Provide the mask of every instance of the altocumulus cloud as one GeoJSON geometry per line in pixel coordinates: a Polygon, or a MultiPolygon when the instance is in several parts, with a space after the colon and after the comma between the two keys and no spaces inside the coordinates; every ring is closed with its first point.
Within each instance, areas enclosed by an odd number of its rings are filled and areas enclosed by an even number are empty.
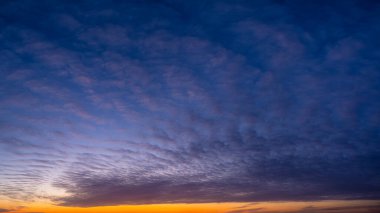
{"type": "Polygon", "coordinates": [[[335,199],[380,199],[380,77],[379,66],[380,8],[378,3],[369,1],[276,1],[135,1],[110,3],[106,1],[80,1],[74,4],[61,1],[1,1],[0,6],[0,69],[3,76],[0,80],[0,132],[0,195],[15,199],[26,200],[44,196],[66,206],[89,206],[122,204],[310,200],[335,199]],[[67,191],[64,197],[42,187],[47,185],[67,191]]]}

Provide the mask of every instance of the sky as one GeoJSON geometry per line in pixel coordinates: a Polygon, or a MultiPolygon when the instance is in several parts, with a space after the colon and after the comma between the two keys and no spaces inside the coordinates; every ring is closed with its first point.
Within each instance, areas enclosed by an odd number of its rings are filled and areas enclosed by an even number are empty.
{"type": "Polygon", "coordinates": [[[171,212],[265,213],[379,213],[380,204],[380,1],[358,0],[264,0],[216,0],[129,0],[125,1],[97,0],[80,1],[60,0],[1,0],[0,8],[0,212],[21,213],[171,212]]]}

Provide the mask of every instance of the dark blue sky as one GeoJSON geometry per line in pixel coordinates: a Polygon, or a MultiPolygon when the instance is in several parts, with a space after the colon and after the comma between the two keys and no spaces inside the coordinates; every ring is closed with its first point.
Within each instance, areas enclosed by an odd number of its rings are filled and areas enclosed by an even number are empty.
{"type": "Polygon", "coordinates": [[[63,205],[80,206],[155,203],[175,203],[253,201],[282,201],[356,199],[380,199],[380,6],[379,1],[186,1],[7,1],[0,1],[0,161],[0,195],[10,199],[23,200],[46,197],[63,205]]]}

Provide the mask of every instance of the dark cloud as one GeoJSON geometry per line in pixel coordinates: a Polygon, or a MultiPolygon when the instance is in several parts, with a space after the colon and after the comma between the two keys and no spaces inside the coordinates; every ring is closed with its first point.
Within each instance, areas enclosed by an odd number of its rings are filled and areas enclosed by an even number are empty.
{"type": "Polygon", "coordinates": [[[250,213],[261,212],[259,211],[265,208],[251,208],[253,209],[249,209],[237,210],[230,211],[227,213],[250,213]]]}
{"type": "MultiPolygon", "coordinates": [[[[110,3],[106,1],[81,1],[76,4],[57,1],[2,1],[0,9],[0,69],[4,77],[0,79],[0,148],[0,195],[23,200],[38,197],[49,197],[62,205],[75,206],[115,205],[120,204],[261,201],[353,199],[380,199],[380,102],[379,45],[380,27],[379,4],[369,1],[312,1],[307,4],[301,1],[135,1],[110,3]],[[46,186],[64,189],[69,194],[57,198],[46,186]]],[[[251,212],[261,210],[252,207],[251,212]]],[[[315,211],[311,208],[301,211],[315,211]]]]}
{"type": "Polygon", "coordinates": [[[10,212],[11,210],[0,208],[0,212],[10,212]]]}
{"type": "Polygon", "coordinates": [[[325,208],[319,207],[321,208],[314,207],[312,206],[306,207],[298,211],[293,211],[296,213],[319,213],[340,212],[351,213],[368,212],[373,213],[377,212],[380,208],[380,206],[378,205],[360,205],[358,206],[345,206],[333,207],[325,208]]]}
{"type": "MultiPolygon", "coordinates": [[[[362,212],[377,213],[380,208],[380,206],[375,204],[376,205],[357,205],[347,206],[325,207],[320,207],[308,206],[298,210],[292,211],[288,211],[286,212],[293,213],[333,213],[331,212],[340,213],[358,213],[362,212]]],[[[244,213],[263,212],[270,213],[279,212],[277,211],[269,211],[264,209],[266,208],[244,208],[246,209],[234,210],[227,212],[230,213],[244,213]]]]}

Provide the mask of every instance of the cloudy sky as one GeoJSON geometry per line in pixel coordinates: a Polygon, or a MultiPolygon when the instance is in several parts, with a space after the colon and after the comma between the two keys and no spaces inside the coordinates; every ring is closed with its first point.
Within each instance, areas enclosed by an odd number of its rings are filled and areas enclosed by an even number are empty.
{"type": "Polygon", "coordinates": [[[136,212],[150,211],[157,212],[162,208],[180,209],[193,205],[193,212],[211,212],[297,212],[302,213],[375,212],[380,208],[380,1],[270,0],[263,1],[153,0],[104,1],[2,0],[0,7],[0,212],[39,212],[79,212],[109,206],[129,205],[136,212]]]}

